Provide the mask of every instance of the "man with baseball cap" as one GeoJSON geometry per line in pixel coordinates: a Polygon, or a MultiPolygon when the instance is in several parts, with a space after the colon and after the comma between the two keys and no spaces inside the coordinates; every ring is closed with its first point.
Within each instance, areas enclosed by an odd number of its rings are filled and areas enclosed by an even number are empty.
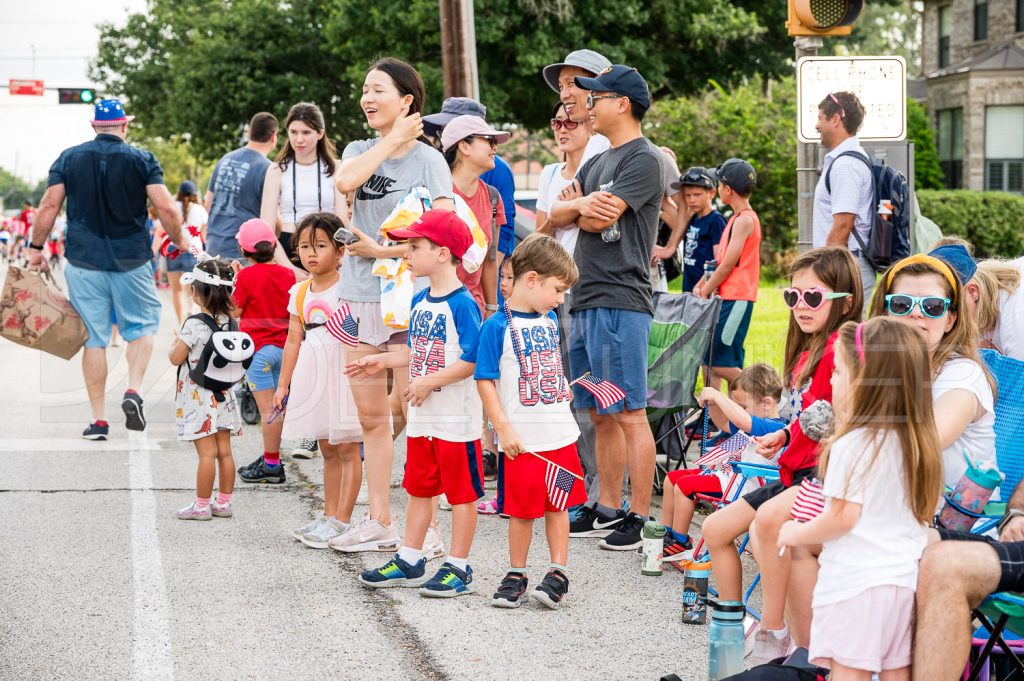
{"type": "Polygon", "coordinates": [[[29,267],[46,269],[41,253],[62,204],[67,198],[66,276],[71,302],[83,320],[88,332],[82,363],[93,419],[82,435],[89,440],[106,440],[110,429],[105,417],[106,348],[110,341],[113,317],[127,345],[128,389],[121,402],[128,430],[144,431],[146,424],[142,399],[138,394],[152,350],[153,336],[158,328],[161,306],[156,294],[149,237],[147,199],[151,201],[163,228],[178,248],[188,252],[188,245],[181,232],[181,215],[164,183],[162,167],[152,154],[125,143],[127,125],[131,120],[117,99],[104,99],[96,102],[91,124],[97,136],[91,141],[65,150],[50,168],[48,182],[30,238],[29,267]]]}
{"type": "Polygon", "coordinates": [[[576,223],[580,229],[575,255],[581,278],[573,288],[569,358],[573,379],[588,372],[614,383],[626,393],[625,399],[607,408],[599,408],[593,396],[583,389],[575,392],[574,401],[589,408],[596,430],[597,465],[602,474],[598,507],[585,507],[570,529],[573,536],[603,536],[600,547],[615,550],[632,550],[641,545],[641,530],[649,512],[655,464],[655,447],[645,410],[647,402],[647,345],[653,310],[650,264],[664,191],[661,151],[642,135],[641,121],[651,103],[648,87],[641,75],[629,66],[613,65],[594,77],[575,77],[575,86],[588,92],[585,102],[596,131],[606,136],[612,147],[583,164],[572,182],[553,205],[550,214],[554,224],[576,223]],[[619,491],[628,461],[631,484],[631,513],[619,511],[619,491]]]}
{"type": "Polygon", "coordinates": [[[557,93],[570,120],[587,125],[591,135],[581,161],[581,165],[594,156],[609,148],[608,139],[602,134],[596,134],[592,127],[589,112],[586,106],[587,92],[576,85],[576,77],[591,77],[611,67],[611,63],[606,57],[592,50],[584,49],[570,52],[562,62],[548,65],[543,68],[542,75],[546,83],[557,93]]]}

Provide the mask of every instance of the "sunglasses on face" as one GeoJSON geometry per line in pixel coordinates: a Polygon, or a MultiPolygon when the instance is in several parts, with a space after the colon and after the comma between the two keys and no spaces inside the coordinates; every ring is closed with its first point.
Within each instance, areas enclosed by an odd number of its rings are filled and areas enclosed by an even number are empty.
{"type": "Polygon", "coordinates": [[[554,118],[550,120],[550,127],[556,132],[563,128],[567,131],[575,130],[580,124],[579,122],[568,120],[570,119],[560,119],[554,118]]]}
{"type": "Polygon", "coordinates": [[[947,298],[936,296],[928,296],[920,297],[903,294],[890,294],[885,297],[887,311],[894,316],[905,316],[910,314],[915,306],[919,307],[922,313],[927,317],[935,319],[943,317],[946,313],[951,301],[947,298]]]}
{"type": "Polygon", "coordinates": [[[851,293],[843,293],[827,291],[819,287],[801,290],[796,288],[787,288],[783,289],[783,299],[785,304],[791,309],[795,309],[798,304],[802,301],[807,308],[815,310],[821,307],[825,301],[839,299],[849,296],[851,293]]]}
{"type": "Polygon", "coordinates": [[[623,95],[602,95],[596,96],[592,93],[589,93],[586,100],[586,105],[588,109],[593,109],[596,101],[603,99],[616,99],[623,98],[623,95]]]}
{"type": "Polygon", "coordinates": [[[498,146],[497,140],[495,138],[486,136],[479,135],[475,135],[466,139],[471,143],[477,139],[485,141],[492,149],[498,146]]]}

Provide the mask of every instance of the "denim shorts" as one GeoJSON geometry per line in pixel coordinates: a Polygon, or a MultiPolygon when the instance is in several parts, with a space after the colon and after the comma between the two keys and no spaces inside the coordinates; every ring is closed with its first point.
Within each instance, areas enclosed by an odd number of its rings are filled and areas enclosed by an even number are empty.
{"type": "Polygon", "coordinates": [[[166,268],[167,272],[177,272],[181,273],[190,272],[195,268],[197,262],[195,257],[190,253],[180,253],[176,259],[165,258],[166,268]]]}
{"type": "Polygon", "coordinates": [[[273,345],[265,345],[257,350],[252,357],[252,362],[246,373],[246,380],[251,391],[277,390],[283,355],[283,349],[273,345]]]}
{"type": "Polygon", "coordinates": [[[64,269],[71,303],[83,320],[89,335],[84,347],[91,348],[103,348],[108,346],[112,331],[111,326],[115,318],[121,336],[129,343],[142,337],[155,335],[159,325],[161,305],[156,293],[153,264],[149,261],[135,269],[125,272],[92,270],[68,264],[64,269]]]}
{"type": "Polygon", "coordinates": [[[711,349],[711,366],[726,368],[743,368],[745,355],[744,346],[752,315],[753,303],[748,301],[723,300],[718,322],[715,328],[711,349]]]}
{"type": "Polygon", "coordinates": [[[598,408],[594,395],[577,385],[573,387],[575,408],[595,408],[600,415],[645,408],[647,404],[647,347],[652,317],[649,313],[610,308],[592,308],[571,313],[570,325],[569,361],[572,380],[588,372],[594,376],[612,382],[626,393],[626,399],[605,408],[598,408]]]}

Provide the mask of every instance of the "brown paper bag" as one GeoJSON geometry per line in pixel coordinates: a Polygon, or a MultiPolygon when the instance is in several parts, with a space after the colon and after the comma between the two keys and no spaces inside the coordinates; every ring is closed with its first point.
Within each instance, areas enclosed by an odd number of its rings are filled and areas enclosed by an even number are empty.
{"type": "Polygon", "coordinates": [[[84,323],[50,274],[41,274],[12,265],[8,269],[0,301],[0,336],[26,347],[38,349],[65,359],[74,357],[84,344],[88,336],[84,323]]]}

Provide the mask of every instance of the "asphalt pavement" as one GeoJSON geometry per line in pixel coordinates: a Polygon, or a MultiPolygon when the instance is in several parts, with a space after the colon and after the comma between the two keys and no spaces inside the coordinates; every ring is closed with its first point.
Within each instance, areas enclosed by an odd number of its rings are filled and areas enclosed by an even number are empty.
{"type": "MultiPolygon", "coordinates": [[[[570,548],[570,592],[562,608],[553,612],[533,602],[511,612],[490,607],[489,600],[507,569],[506,520],[481,517],[471,557],[478,591],[453,600],[422,599],[414,590],[369,591],[356,581],[358,571],[384,563],[387,553],[346,554],[310,549],[291,538],[288,530],[305,522],[321,504],[321,460],[288,460],[284,486],[236,485],[234,518],[200,522],[180,522],[173,513],[193,499],[196,456],[193,445],[175,440],[172,369],[166,359],[175,322],[165,291],[163,321],[142,393],[149,425],[144,434],[125,431],[119,405],[126,381],[124,346],[109,349],[108,414],[112,433],[108,442],[90,442],[79,437],[90,416],[78,357],[66,361],[0,340],[0,451],[5,455],[0,482],[0,516],[4,517],[0,560],[0,679],[507,679],[656,680],[670,671],[685,679],[706,679],[707,628],[680,623],[682,575],[670,568],[660,577],[641,577],[639,555],[601,550],[594,539],[573,539],[570,548]]],[[[237,466],[262,452],[259,426],[249,426],[232,443],[237,466]]],[[[400,483],[404,460],[404,436],[397,442],[391,497],[400,524],[406,501],[400,483]]],[[[530,559],[531,581],[540,581],[548,560],[542,524],[538,522],[530,559]]],[[[441,512],[442,531],[447,538],[450,514],[441,512]]]]}

